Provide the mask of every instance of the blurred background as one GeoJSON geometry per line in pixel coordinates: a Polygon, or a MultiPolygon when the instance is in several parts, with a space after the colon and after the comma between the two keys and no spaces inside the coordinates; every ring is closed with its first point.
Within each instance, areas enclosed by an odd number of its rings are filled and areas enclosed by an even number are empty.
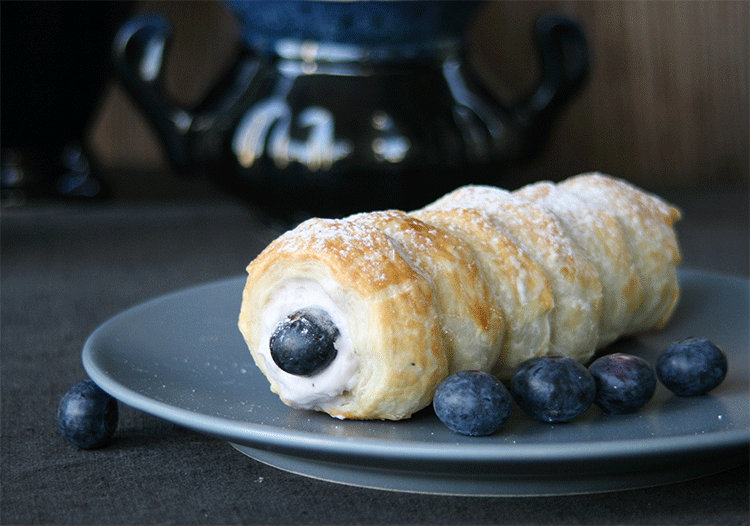
{"type": "MultiPolygon", "coordinates": [[[[594,170],[610,173],[656,191],[672,188],[689,189],[698,187],[747,191],[749,178],[749,87],[750,3],[743,1],[619,1],[601,2],[579,1],[491,1],[484,4],[467,31],[470,60],[497,98],[512,101],[535,85],[542,71],[531,34],[534,22],[542,13],[559,12],[578,22],[585,31],[590,51],[590,76],[560,112],[539,155],[505,173],[498,173],[496,184],[511,189],[538,179],[560,180],[577,173],[594,170]]],[[[87,119],[82,141],[95,160],[108,186],[121,198],[168,197],[174,193],[211,191],[212,185],[173,176],[164,149],[145,116],[109,71],[97,93],[75,95],[96,100],[87,119]]],[[[166,16],[175,30],[166,58],[165,89],[171,98],[188,107],[200,101],[219,76],[234,61],[240,42],[238,23],[222,1],[143,1],[123,3],[99,2],[112,6],[107,16],[118,22],[135,13],[156,12],[166,16]]],[[[9,35],[9,2],[3,2],[3,99],[14,78],[7,74],[5,54],[15,44],[9,35]]],[[[8,122],[3,122],[3,146],[9,146],[8,122]]],[[[98,14],[83,21],[96,26],[104,15],[98,14]]],[[[54,92],[54,78],[43,79],[54,92]]],[[[112,21],[106,31],[117,29],[112,21]]]]}

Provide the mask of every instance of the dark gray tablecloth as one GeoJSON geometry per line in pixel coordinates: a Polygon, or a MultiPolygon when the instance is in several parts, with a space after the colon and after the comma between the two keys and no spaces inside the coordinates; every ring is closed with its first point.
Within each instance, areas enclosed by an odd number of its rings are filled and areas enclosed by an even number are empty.
{"type": "MultiPolygon", "coordinates": [[[[60,436],[54,420],[59,398],[72,384],[86,377],[79,354],[88,335],[111,316],[154,296],[220,278],[241,275],[245,266],[279,231],[247,207],[215,199],[207,202],[119,203],[104,205],[32,205],[2,211],[2,334],[2,438],[1,442],[2,524],[233,524],[237,523],[366,524],[461,524],[465,523],[568,524],[748,524],[748,465],[704,478],[661,487],[583,496],[504,498],[448,497],[397,493],[337,485],[280,471],[242,456],[223,441],[200,435],[123,406],[116,442],[97,451],[79,451],[60,436]]],[[[686,266],[748,276],[748,195],[741,193],[672,196],[686,213],[680,229],[686,266]]]]}

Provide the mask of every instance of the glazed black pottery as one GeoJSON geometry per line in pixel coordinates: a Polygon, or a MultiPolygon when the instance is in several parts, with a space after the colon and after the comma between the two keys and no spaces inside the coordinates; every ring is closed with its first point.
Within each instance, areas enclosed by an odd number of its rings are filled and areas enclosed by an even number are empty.
{"type": "Polygon", "coordinates": [[[114,42],[114,59],[122,82],[155,127],[176,170],[183,173],[205,172],[233,194],[258,204],[328,213],[392,207],[407,208],[418,206],[456,186],[467,183],[498,182],[507,166],[530,159],[542,146],[555,116],[580,86],[588,71],[588,50],[583,31],[576,23],[557,15],[542,17],[533,28],[543,68],[543,76],[534,92],[508,107],[498,102],[466,61],[462,34],[479,4],[475,2],[323,2],[226,2],[241,22],[243,47],[233,66],[196,108],[184,108],[170,100],[163,88],[164,61],[172,28],[162,16],[146,15],[129,20],[121,29],[114,42]]]}

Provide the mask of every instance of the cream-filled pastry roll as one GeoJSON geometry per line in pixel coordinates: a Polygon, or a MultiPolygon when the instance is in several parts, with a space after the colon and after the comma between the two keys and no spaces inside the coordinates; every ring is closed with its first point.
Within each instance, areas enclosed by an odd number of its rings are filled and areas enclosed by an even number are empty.
{"type": "Polygon", "coordinates": [[[257,365],[270,381],[272,390],[288,405],[299,408],[320,410],[340,418],[365,418],[398,419],[406,417],[430,403],[434,388],[448,373],[448,361],[434,288],[429,277],[403,254],[403,249],[379,229],[362,223],[348,220],[311,219],[279,237],[248,267],[248,285],[244,290],[239,325],[257,365]],[[294,370],[289,364],[276,362],[271,353],[271,338],[287,318],[306,312],[324,312],[335,329],[331,361],[319,370],[294,370]]]}
{"type": "Polygon", "coordinates": [[[238,324],[255,361],[283,402],[293,407],[323,411],[338,418],[399,420],[429,405],[436,387],[451,373],[471,369],[487,371],[508,379],[517,365],[530,357],[553,354],[572,357],[584,363],[599,349],[623,335],[660,327],[670,318],[680,293],[675,270],[680,258],[673,224],[680,218],[677,209],[623,181],[598,174],[586,174],[558,184],[542,182],[511,192],[488,186],[465,186],[412,213],[393,210],[358,214],[342,219],[311,219],[278,237],[247,268],[248,275],[238,324]]]}

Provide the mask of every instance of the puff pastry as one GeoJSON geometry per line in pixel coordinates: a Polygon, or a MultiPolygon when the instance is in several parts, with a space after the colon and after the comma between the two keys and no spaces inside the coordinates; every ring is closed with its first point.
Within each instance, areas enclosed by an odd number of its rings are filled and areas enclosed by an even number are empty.
{"type": "Polygon", "coordinates": [[[512,192],[489,186],[464,186],[423,208],[409,213],[392,210],[358,214],[342,219],[309,219],[276,239],[248,266],[238,325],[257,365],[283,402],[293,407],[323,411],[337,418],[400,420],[430,404],[435,389],[446,376],[459,370],[480,369],[507,379],[519,362],[538,355],[565,355],[585,363],[597,350],[621,336],[664,326],[680,297],[676,269],[681,257],[673,224],[681,217],[678,210],[661,199],[614,177],[596,173],[580,175],[559,183],[539,182],[512,192]],[[330,363],[311,374],[289,373],[271,350],[280,327],[306,308],[326,312],[336,330],[330,363]]]}

